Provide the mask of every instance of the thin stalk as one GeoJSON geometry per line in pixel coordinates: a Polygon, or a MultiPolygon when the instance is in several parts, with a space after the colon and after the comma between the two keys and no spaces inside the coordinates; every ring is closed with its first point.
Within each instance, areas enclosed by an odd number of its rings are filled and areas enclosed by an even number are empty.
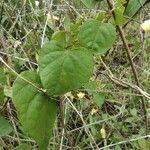
{"type": "MultiPolygon", "coordinates": [[[[132,59],[130,50],[128,44],[128,42],[127,41],[123,30],[122,27],[121,27],[117,25],[117,29],[118,31],[124,46],[127,56],[129,62],[131,66],[134,78],[137,86],[140,87],[140,84],[138,79],[137,72],[134,66],[134,63],[132,59]]],[[[141,101],[144,115],[145,121],[146,132],[145,130],[146,134],[147,136],[148,134],[148,121],[146,109],[146,105],[144,99],[143,95],[142,97],[141,95],[141,101]]],[[[111,2],[109,1],[111,0],[107,0],[108,5],[111,11],[112,10],[113,10],[113,7],[111,2]]],[[[112,11],[113,18],[115,18],[115,16],[114,11],[112,11]]]]}

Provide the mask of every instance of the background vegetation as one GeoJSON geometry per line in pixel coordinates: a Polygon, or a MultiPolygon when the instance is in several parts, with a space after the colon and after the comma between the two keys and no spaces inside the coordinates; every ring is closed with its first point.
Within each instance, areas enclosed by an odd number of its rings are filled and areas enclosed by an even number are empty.
{"type": "MultiPolygon", "coordinates": [[[[128,17],[119,17],[119,21],[114,22],[113,15],[114,9],[109,5],[108,1],[104,0],[102,2],[94,4],[84,3],[87,1],[71,0],[65,0],[43,1],[39,0],[39,5],[32,0],[1,0],[0,7],[0,55],[1,59],[0,68],[0,114],[4,117],[0,117],[0,149],[4,150],[19,149],[38,149],[34,140],[27,137],[21,131],[20,126],[12,100],[12,85],[16,77],[13,70],[19,74],[23,71],[28,70],[34,70],[38,68],[37,62],[39,57],[39,50],[45,42],[49,40],[54,32],[69,27],[69,23],[92,18],[96,18],[102,21],[108,21],[114,24],[122,25],[121,31],[124,31],[123,35],[128,45],[128,48],[124,47],[124,44],[120,35],[120,31],[116,28],[117,34],[117,38],[112,48],[107,51],[102,57],[97,56],[94,58],[95,64],[93,75],[88,83],[83,87],[75,91],[67,93],[63,98],[63,103],[60,109],[58,115],[49,144],[49,150],[55,150],[59,149],[65,150],[69,149],[82,150],[98,149],[133,150],[147,150],[150,148],[149,135],[149,123],[148,123],[150,108],[149,110],[150,76],[150,37],[149,33],[142,30],[140,24],[145,20],[150,19],[150,7],[149,3],[145,4],[134,16],[131,11],[133,8],[128,12],[128,17]],[[135,77],[131,63],[133,64],[138,76],[135,77]],[[131,60],[129,59],[126,49],[130,51],[131,60]],[[145,106],[145,111],[143,108],[143,101],[145,106]]],[[[125,3],[119,6],[120,10],[114,12],[121,15],[128,3],[125,3]]]]}

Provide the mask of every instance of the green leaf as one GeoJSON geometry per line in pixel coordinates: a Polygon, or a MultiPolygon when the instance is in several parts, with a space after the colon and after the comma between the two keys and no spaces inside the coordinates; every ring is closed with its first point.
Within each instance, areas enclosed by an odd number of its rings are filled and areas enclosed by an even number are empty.
{"type": "Polygon", "coordinates": [[[116,7],[114,11],[115,15],[115,21],[116,25],[122,25],[124,22],[123,9],[122,9],[118,7],[117,8],[116,7]]]}
{"type": "MultiPolygon", "coordinates": [[[[19,78],[17,78],[13,85],[13,102],[16,108],[19,120],[22,126],[23,130],[27,135],[28,136],[34,139],[38,144],[40,148],[40,149],[45,150],[48,144],[52,129],[53,128],[56,116],[57,108],[56,102],[43,93],[40,92],[34,87],[30,84],[19,78]]],[[[29,71],[25,71],[20,75],[37,86],[41,87],[41,84],[39,76],[34,72],[29,71]]]]}
{"type": "Polygon", "coordinates": [[[97,14],[95,19],[102,22],[106,19],[108,14],[106,13],[108,12],[103,11],[98,13],[97,14]]]}
{"type": "Polygon", "coordinates": [[[97,52],[101,54],[105,53],[113,44],[115,40],[116,36],[115,28],[114,28],[112,24],[108,23],[101,23],[97,20],[89,20],[84,23],[83,24],[80,29],[79,34],[79,41],[81,45],[92,50],[93,52],[97,52]]]}
{"type": "Polygon", "coordinates": [[[117,2],[116,2],[114,7],[115,19],[115,23],[118,25],[122,25],[124,22],[125,21],[123,13],[124,13],[125,7],[124,8],[125,1],[123,0],[117,0],[117,2]]]}
{"type": "Polygon", "coordinates": [[[129,16],[127,17],[131,17],[135,15],[138,11],[144,4],[147,0],[129,0],[128,4],[125,10],[124,15],[129,16]]]}
{"type": "Polygon", "coordinates": [[[90,81],[84,85],[84,87],[86,90],[87,91],[93,93],[93,90],[96,90],[97,86],[97,82],[94,80],[95,81],[90,81]]]}
{"type": "Polygon", "coordinates": [[[88,8],[94,8],[96,5],[97,1],[95,0],[81,0],[84,5],[88,8]]]}
{"type": "Polygon", "coordinates": [[[0,70],[0,86],[7,84],[6,83],[6,76],[3,69],[1,67],[0,70]]]}
{"type": "Polygon", "coordinates": [[[0,136],[4,136],[7,135],[13,131],[13,129],[11,125],[9,123],[4,117],[0,115],[0,136]]]}
{"type": "Polygon", "coordinates": [[[85,90],[89,93],[87,94],[93,95],[93,92],[94,94],[96,90],[97,92],[98,85],[97,81],[93,80],[91,81],[90,81],[84,85],[85,90]]]}
{"type": "Polygon", "coordinates": [[[4,90],[1,86],[0,89],[0,105],[2,105],[4,101],[4,96],[5,98],[4,94],[4,90]]]}
{"type": "Polygon", "coordinates": [[[98,93],[97,94],[93,94],[93,103],[94,101],[97,105],[97,106],[101,107],[103,105],[105,98],[105,94],[101,93],[102,94],[98,93]]]}
{"type": "Polygon", "coordinates": [[[88,52],[85,48],[81,47],[74,49],[63,49],[56,41],[52,41],[48,43],[41,49],[40,54],[39,67],[41,80],[44,87],[47,91],[49,95],[60,95],[80,87],[87,82],[92,75],[93,67],[93,61],[92,54],[88,52]]]}
{"type": "Polygon", "coordinates": [[[146,150],[148,150],[150,147],[150,141],[145,139],[140,139],[139,141],[138,139],[138,143],[141,149],[146,150]]]}
{"type": "Polygon", "coordinates": [[[96,4],[101,1],[103,0],[81,0],[84,5],[88,8],[95,8],[96,4]]]}
{"type": "Polygon", "coordinates": [[[66,32],[64,31],[59,31],[55,32],[52,36],[51,40],[55,40],[61,45],[63,46],[61,47],[65,47],[66,45],[66,32]]]}
{"type": "Polygon", "coordinates": [[[74,36],[76,38],[78,35],[80,26],[82,25],[83,19],[79,18],[77,18],[76,22],[73,24],[71,24],[70,28],[72,36],[74,36]]]}
{"type": "Polygon", "coordinates": [[[71,21],[69,15],[66,15],[64,19],[64,27],[65,31],[70,32],[71,21]]]}
{"type": "Polygon", "coordinates": [[[6,82],[10,81],[8,82],[11,82],[13,80],[14,74],[8,70],[3,69],[5,68],[0,68],[0,106],[4,101],[4,97],[10,97],[11,99],[12,95],[12,88],[6,84],[10,84],[6,82]]]}
{"type": "Polygon", "coordinates": [[[4,94],[7,98],[8,97],[12,98],[12,87],[6,86],[4,88],[4,94]]]}
{"type": "Polygon", "coordinates": [[[15,150],[31,150],[31,147],[27,144],[21,144],[14,149],[15,150]]]}

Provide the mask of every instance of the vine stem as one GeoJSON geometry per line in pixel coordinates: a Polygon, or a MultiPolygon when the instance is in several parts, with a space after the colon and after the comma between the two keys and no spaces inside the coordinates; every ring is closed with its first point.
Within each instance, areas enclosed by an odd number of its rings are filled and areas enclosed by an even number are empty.
{"type": "MultiPolygon", "coordinates": [[[[137,86],[140,87],[140,84],[138,79],[137,72],[134,66],[134,63],[132,59],[130,50],[128,44],[128,42],[127,41],[123,30],[122,27],[117,25],[117,29],[118,31],[124,46],[127,56],[129,63],[130,63],[134,78],[137,86]]],[[[148,134],[148,121],[146,109],[146,105],[144,99],[143,95],[142,97],[141,95],[141,101],[144,114],[145,122],[146,132],[145,130],[146,134],[147,136],[148,134]]],[[[107,0],[108,5],[111,11],[112,10],[113,10],[113,6],[110,0],[107,0]]],[[[115,19],[115,16],[114,11],[112,11],[113,18],[115,19]]]]}

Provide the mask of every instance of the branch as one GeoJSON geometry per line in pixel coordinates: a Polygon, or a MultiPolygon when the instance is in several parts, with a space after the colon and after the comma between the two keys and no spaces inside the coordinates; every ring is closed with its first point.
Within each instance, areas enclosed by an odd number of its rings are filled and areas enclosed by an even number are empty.
{"type": "MultiPolygon", "coordinates": [[[[131,54],[127,41],[125,37],[124,31],[123,31],[122,27],[121,27],[117,25],[117,28],[122,41],[127,55],[127,57],[130,63],[134,77],[135,81],[137,86],[140,87],[140,85],[137,74],[136,70],[134,66],[133,60],[132,59],[131,54]]],[[[145,119],[146,135],[148,134],[148,121],[146,109],[146,106],[143,95],[141,98],[141,101],[144,114],[145,119]]],[[[112,10],[113,10],[113,6],[110,1],[111,0],[107,0],[108,5],[111,11],[112,10]]],[[[115,18],[115,14],[114,11],[112,11],[113,18],[115,18]]]]}

